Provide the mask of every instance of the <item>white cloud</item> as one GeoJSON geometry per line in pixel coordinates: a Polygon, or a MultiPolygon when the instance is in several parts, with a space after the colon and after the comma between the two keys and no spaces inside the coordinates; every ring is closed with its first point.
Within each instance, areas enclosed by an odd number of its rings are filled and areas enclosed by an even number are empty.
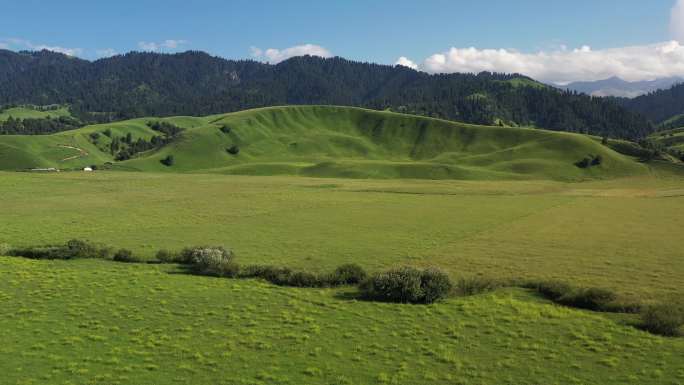
{"type": "Polygon", "coordinates": [[[145,51],[149,51],[156,52],[161,51],[165,49],[174,50],[178,48],[182,45],[188,44],[188,40],[180,40],[168,39],[161,42],[150,42],[142,41],[138,42],[138,46],[141,50],[145,51]]]}
{"type": "Polygon", "coordinates": [[[34,50],[46,50],[55,52],[62,53],[69,56],[80,56],[84,51],[80,48],[69,48],[58,46],[38,45],[30,47],[34,50]]]}
{"type": "Polygon", "coordinates": [[[613,76],[617,76],[629,81],[646,80],[671,76],[684,76],[684,46],[677,41],[671,41],[647,45],[595,50],[586,45],[570,51],[565,47],[552,51],[541,51],[534,53],[525,53],[508,49],[498,49],[458,48],[452,47],[447,51],[431,55],[418,65],[419,69],[431,73],[476,72],[487,71],[525,74],[539,80],[561,84],[581,80],[599,80],[613,76]]]}
{"type": "Polygon", "coordinates": [[[282,49],[269,48],[265,50],[255,47],[250,47],[251,56],[259,60],[263,60],[270,63],[275,64],[290,58],[292,57],[308,55],[327,58],[332,56],[331,52],[325,48],[318,45],[310,44],[305,44],[282,49]]]}
{"type": "Polygon", "coordinates": [[[254,57],[255,58],[259,58],[263,55],[263,51],[260,49],[256,47],[252,46],[251,48],[250,46],[250,56],[254,57]]]}
{"type": "Polygon", "coordinates": [[[83,53],[83,49],[79,48],[70,48],[59,46],[55,46],[43,44],[35,44],[28,40],[17,38],[5,38],[0,40],[0,47],[3,47],[7,49],[32,50],[36,51],[45,50],[61,53],[71,56],[79,56],[83,53]]]}
{"type": "Polygon", "coordinates": [[[677,0],[676,4],[675,4],[671,10],[670,21],[670,30],[673,38],[681,42],[684,42],[684,0],[677,0]]]}
{"type": "Polygon", "coordinates": [[[418,69],[418,64],[417,64],[411,60],[404,56],[401,56],[395,63],[395,65],[399,65],[403,66],[408,67],[415,70],[418,69]]]}
{"type": "Polygon", "coordinates": [[[96,50],[97,57],[101,58],[105,57],[109,57],[117,55],[117,51],[112,48],[108,48],[104,49],[100,49],[96,50]]]}

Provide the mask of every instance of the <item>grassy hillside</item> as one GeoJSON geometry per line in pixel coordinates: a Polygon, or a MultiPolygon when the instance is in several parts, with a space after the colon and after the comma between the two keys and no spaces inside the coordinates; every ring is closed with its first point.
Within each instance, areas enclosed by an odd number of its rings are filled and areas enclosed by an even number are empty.
{"type": "Polygon", "coordinates": [[[668,148],[672,148],[684,151],[684,127],[661,131],[653,134],[649,138],[661,145],[668,148]]]}
{"type": "MultiPolygon", "coordinates": [[[[201,118],[181,117],[165,119],[186,129],[177,141],[157,151],[150,151],[117,165],[126,170],[192,172],[269,175],[280,174],[332,177],[374,178],[499,179],[545,178],[567,180],[613,177],[646,173],[647,167],[617,153],[586,136],[567,133],[521,128],[477,126],[409,115],[344,107],[314,106],[290,106],[258,109],[201,118]],[[600,155],[603,161],[600,165],[582,169],[574,164],[588,155],[600,155]],[[162,165],[160,160],[171,154],[176,160],[172,168],[162,165]],[[239,154],[231,154],[226,150],[234,146],[239,149],[239,154]],[[219,128],[225,126],[231,129],[229,133],[222,132],[219,128]]],[[[88,142],[88,134],[109,128],[119,137],[131,131],[134,138],[151,136],[156,133],[145,126],[149,118],[88,127],[45,137],[0,137],[0,169],[9,170],[37,165],[59,167],[112,161],[112,156],[105,151],[109,138],[101,137],[97,147],[88,142]],[[69,142],[87,151],[89,155],[61,164],[62,154],[49,155],[57,144],[69,142]]]]}
{"type": "Polygon", "coordinates": [[[50,117],[54,118],[62,116],[71,116],[71,115],[67,107],[63,107],[55,110],[43,111],[34,108],[28,107],[16,107],[0,110],[0,121],[4,121],[12,117],[15,119],[41,119],[50,117]]]}

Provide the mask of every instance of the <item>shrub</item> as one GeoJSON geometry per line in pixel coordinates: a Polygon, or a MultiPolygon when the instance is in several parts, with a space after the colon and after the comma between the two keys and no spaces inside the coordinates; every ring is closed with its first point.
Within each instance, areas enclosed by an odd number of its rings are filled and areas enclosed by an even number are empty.
{"type": "Polygon", "coordinates": [[[462,278],[457,281],[456,285],[455,290],[458,295],[467,296],[474,295],[494,290],[503,285],[501,283],[491,279],[480,277],[471,277],[469,278],[462,278]]]}
{"type": "Polygon", "coordinates": [[[229,134],[231,131],[231,127],[230,127],[227,125],[222,125],[219,130],[225,134],[229,134]]]}
{"type": "Polygon", "coordinates": [[[268,265],[252,265],[244,268],[240,273],[240,277],[247,278],[260,278],[280,286],[309,287],[317,287],[326,286],[326,280],[312,273],[298,271],[294,271],[288,268],[279,267],[268,265]]]}
{"type": "Polygon", "coordinates": [[[446,274],[436,269],[430,269],[422,271],[411,267],[404,267],[383,272],[378,273],[368,278],[361,283],[360,288],[361,293],[365,298],[374,300],[409,303],[431,303],[443,298],[447,297],[451,290],[452,286],[450,279],[446,274]]]}
{"type": "Polygon", "coordinates": [[[17,248],[9,250],[9,255],[13,256],[17,256],[34,259],[61,259],[65,260],[79,258],[107,258],[111,252],[110,248],[103,247],[99,247],[89,242],[77,239],[73,239],[62,245],[32,246],[21,248],[17,248]]]}
{"type": "Polygon", "coordinates": [[[580,289],[575,289],[564,295],[558,299],[558,303],[568,306],[591,310],[606,310],[609,304],[617,298],[614,293],[608,290],[599,288],[578,288],[580,289]]]}
{"type": "Polygon", "coordinates": [[[602,164],[603,158],[601,155],[597,155],[592,159],[591,164],[592,166],[596,166],[602,164]]]}
{"type": "Polygon", "coordinates": [[[619,308],[610,305],[615,301],[616,295],[612,292],[608,290],[599,288],[578,288],[562,282],[547,281],[544,282],[528,284],[527,286],[535,290],[545,297],[562,305],[591,310],[618,310],[619,308]]]}
{"type": "Polygon", "coordinates": [[[356,264],[346,264],[338,267],[335,270],[328,278],[331,285],[350,285],[357,284],[361,282],[367,278],[367,274],[362,267],[356,264]]]}
{"type": "Polygon", "coordinates": [[[576,166],[580,168],[587,168],[590,166],[591,162],[591,158],[586,157],[581,160],[575,163],[575,167],[576,166]]]}
{"type": "Polygon", "coordinates": [[[555,301],[571,291],[572,287],[566,283],[554,281],[544,281],[540,282],[532,283],[525,285],[525,286],[532,289],[536,291],[546,298],[555,301]]]}
{"type": "Polygon", "coordinates": [[[315,274],[307,272],[299,271],[295,271],[285,275],[280,276],[285,280],[278,284],[285,286],[302,287],[319,287],[326,286],[327,282],[325,280],[321,279],[315,274]]]}
{"type": "Polygon", "coordinates": [[[164,165],[168,167],[173,166],[175,162],[173,155],[169,155],[159,161],[164,165]]]}
{"type": "Polygon", "coordinates": [[[125,249],[120,249],[113,255],[113,260],[117,262],[130,263],[140,262],[139,261],[133,254],[131,250],[125,249]]]}
{"type": "Polygon", "coordinates": [[[670,336],[676,336],[681,334],[684,323],[684,304],[670,303],[666,304],[653,305],[646,308],[642,314],[641,319],[641,325],[643,329],[655,334],[670,336]]]}
{"type": "Polygon", "coordinates": [[[232,155],[236,155],[238,154],[240,150],[238,146],[234,145],[226,149],[227,152],[232,155]]]}
{"type": "Polygon", "coordinates": [[[443,298],[445,298],[451,293],[453,286],[449,276],[444,272],[435,268],[430,268],[423,271],[421,275],[421,285],[424,293],[424,297],[421,302],[428,303],[432,303],[443,298]]]}
{"type": "Polygon", "coordinates": [[[160,249],[156,254],[156,259],[162,263],[179,263],[181,262],[181,258],[180,254],[164,249],[160,249]]]}
{"type": "Polygon", "coordinates": [[[189,260],[193,271],[197,274],[224,277],[233,277],[238,275],[239,269],[238,265],[233,260],[233,253],[222,247],[213,247],[207,246],[205,247],[198,247],[184,251],[183,260],[189,260]]]}

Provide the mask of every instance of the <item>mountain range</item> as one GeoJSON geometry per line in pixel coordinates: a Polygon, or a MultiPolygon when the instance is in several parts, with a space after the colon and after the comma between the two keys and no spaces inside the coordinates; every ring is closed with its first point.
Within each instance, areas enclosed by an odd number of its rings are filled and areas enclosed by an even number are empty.
{"type": "Polygon", "coordinates": [[[613,100],[594,98],[550,87],[520,74],[501,74],[484,72],[479,74],[428,74],[405,67],[356,62],[337,57],[325,58],[306,56],[292,58],[274,65],[248,60],[229,60],[196,51],[168,54],[134,52],[93,61],[89,61],[49,51],[19,52],[0,50],[0,105],[23,104],[47,105],[52,104],[68,104],[74,115],[87,122],[104,122],[146,116],[207,115],[275,105],[313,105],[317,104],[351,106],[421,115],[477,124],[508,126],[524,126],[623,138],[642,138],[656,129],[644,116],[628,111],[613,100]]]}
{"type": "Polygon", "coordinates": [[[579,92],[594,96],[598,96],[603,97],[610,96],[630,98],[634,98],[657,90],[668,89],[674,85],[684,82],[684,78],[678,77],[671,77],[663,78],[647,81],[636,81],[632,82],[626,81],[618,77],[611,77],[611,78],[595,81],[590,81],[572,82],[560,88],[579,92]]]}

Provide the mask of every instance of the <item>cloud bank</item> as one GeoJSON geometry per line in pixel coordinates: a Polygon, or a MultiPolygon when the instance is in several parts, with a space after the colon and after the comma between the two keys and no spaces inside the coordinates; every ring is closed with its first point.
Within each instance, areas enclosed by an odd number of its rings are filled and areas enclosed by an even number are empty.
{"type": "Polygon", "coordinates": [[[46,50],[61,53],[70,56],[80,56],[83,52],[83,48],[70,48],[59,46],[40,44],[35,44],[28,40],[16,38],[4,38],[0,40],[0,48],[7,49],[30,50],[37,51],[46,50]]]}
{"type": "Polygon", "coordinates": [[[112,48],[108,48],[104,49],[100,49],[96,50],[96,54],[98,58],[102,58],[114,56],[118,54],[118,52],[112,48]]]}
{"type": "Polygon", "coordinates": [[[593,50],[587,45],[572,49],[562,46],[555,50],[526,53],[511,49],[480,49],[475,47],[463,48],[452,47],[445,51],[436,53],[417,63],[402,55],[394,64],[401,65],[431,73],[476,72],[487,71],[525,74],[541,81],[563,84],[575,81],[586,81],[599,80],[614,76],[630,81],[651,80],[658,78],[677,76],[684,76],[684,0],[678,0],[671,10],[670,19],[670,29],[672,40],[653,44],[593,50]]]}
{"type": "MultiPolygon", "coordinates": [[[[587,46],[570,50],[564,47],[554,51],[542,51],[534,53],[527,53],[506,49],[494,49],[460,48],[452,47],[447,51],[430,55],[418,65],[418,69],[431,73],[474,72],[488,71],[525,74],[539,80],[561,84],[582,80],[599,80],[613,76],[617,76],[629,81],[648,80],[665,77],[684,75],[684,46],[675,40],[649,45],[594,50],[587,46]]],[[[403,62],[413,63],[405,57],[403,62]]]]}
{"type": "Polygon", "coordinates": [[[180,40],[168,39],[161,42],[150,42],[142,41],[138,42],[138,48],[144,51],[155,52],[163,51],[164,49],[173,50],[177,49],[181,46],[186,44],[189,42],[186,40],[180,40]]]}
{"type": "Polygon", "coordinates": [[[311,44],[305,44],[282,49],[269,48],[265,50],[255,47],[250,47],[251,55],[252,57],[258,60],[267,62],[272,64],[276,64],[292,57],[308,55],[327,58],[332,56],[331,52],[322,46],[311,44]]]}

